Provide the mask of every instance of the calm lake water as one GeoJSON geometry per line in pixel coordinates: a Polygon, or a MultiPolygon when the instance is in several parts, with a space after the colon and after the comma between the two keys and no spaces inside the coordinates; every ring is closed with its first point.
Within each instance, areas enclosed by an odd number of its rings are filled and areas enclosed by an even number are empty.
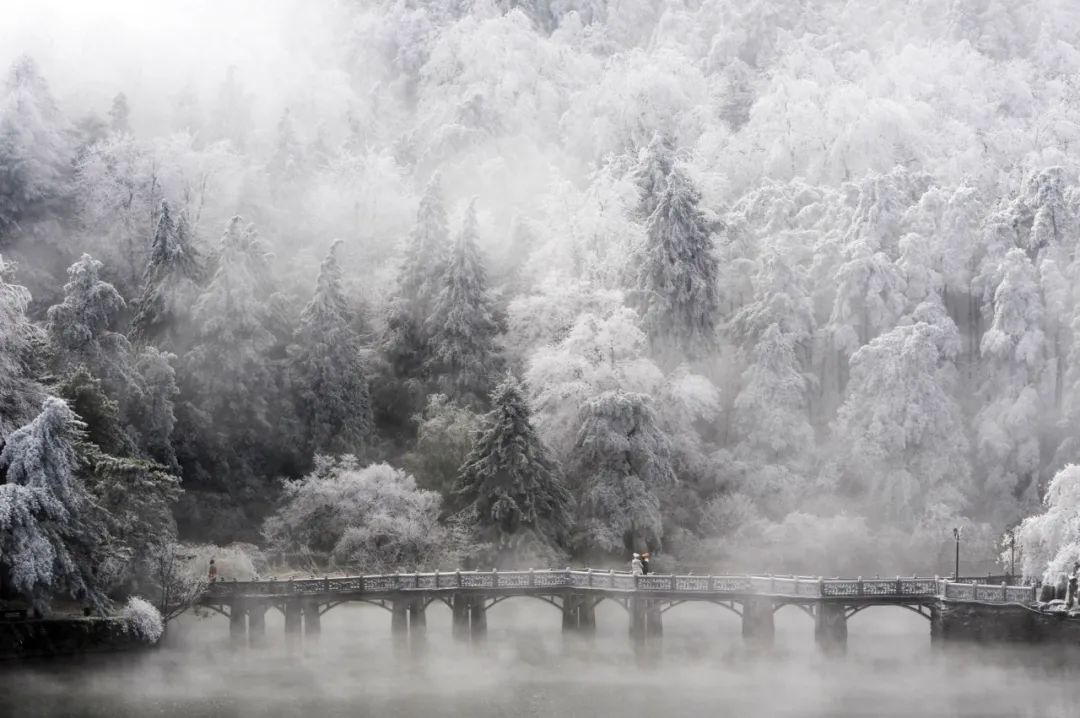
{"type": "Polygon", "coordinates": [[[693,716],[971,716],[1080,716],[1080,655],[1050,658],[1047,650],[933,650],[926,620],[900,609],[874,608],[851,619],[848,656],[826,660],[815,651],[811,619],[790,607],[777,614],[777,647],[770,656],[751,656],[741,646],[739,618],[717,606],[683,605],[665,614],[663,656],[655,665],[640,665],[630,652],[626,614],[615,604],[598,607],[598,636],[590,646],[562,641],[558,611],[537,602],[515,599],[489,611],[489,639],[481,649],[458,646],[451,641],[449,611],[438,605],[428,610],[428,649],[423,657],[396,654],[389,637],[389,613],[372,606],[342,606],[324,616],[322,639],[302,656],[286,656],[281,615],[268,613],[269,647],[259,651],[229,649],[227,620],[186,616],[172,627],[166,644],[154,651],[0,667],[0,716],[15,718],[35,716],[137,717],[158,716],[454,716],[486,718],[501,716],[618,717],[693,716]]]}

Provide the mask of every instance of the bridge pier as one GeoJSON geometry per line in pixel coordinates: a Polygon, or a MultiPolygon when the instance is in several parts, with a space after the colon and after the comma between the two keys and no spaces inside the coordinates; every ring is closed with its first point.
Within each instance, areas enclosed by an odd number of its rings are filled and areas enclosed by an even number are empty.
{"type": "Polygon", "coordinates": [[[266,646],[266,638],[265,615],[268,608],[267,604],[257,601],[249,604],[247,608],[248,616],[248,623],[249,645],[253,648],[260,648],[266,646]]]}
{"type": "Polygon", "coordinates": [[[245,599],[241,598],[235,598],[230,604],[230,611],[229,615],[230,625],[230,641],[233,646],[241,646],[247,642],[247,603],[245,599]]]}
{"type": "Polygon", "coordinates": [[[846,622],[846,606],[841,603],[823,602],[817,604],[815,615],[815,640],[822,652],[828,655],[843,655],[846,651],[848,633],[846,622]]]}
{"type": "Polygon", "coordinates": [[[643,646],[646,640],[646,613],[645,600],[636,596],[629,598],[630,626],[629,630],[632,643],[636,648],[643,646]]]}
{"type": "Polygon", "coordinates": [[[391,633],[395,646],[402,646],[408,641],[408,601],[405,599],[396,599],[391,602],[391,633]]]}
{"type": "Polygon", "coordinates": [[[742,634],[744,642],[748,647],[756,649],[767,649],[772,647],[775,635],[774,616],[774,606],[771,598],[747,598],[742,605],[742,634]]]}
{"type": "Polygon", "coordinates": [[[302,615],[302,609],[300,601],[296,599],[287,599],[284,605],[284,622],[286,647],[287,651],[291,653],[297,651],[300,645],[301,637],[302,615]]]}
{"type": "Polygon", "coordinates": [[[590,638],[595,636],[596,629],[595,608],[595,603],[587,596],[583,596],[578,607],[579,625],[578,623],[580,633],[590,638]]]}
{"type": "Polygon", "coordinates": [[[646,606],[645,625],[647,641],[651,642],[660,640],[663,632],[661,601],[648,601],[646,606]]]}
{"type": "Polygon", "coordinates": [[[302,607],[303,619],[303,629],[305,646],[309,644],[313,646],[318,643],[321,632],[321,622],[320,607],[318,602],[314,600],[305,601],[302,607]]]}
{"type": "Polygon", "coordinates": [[[409,636],[410,648],[415,651],[420,649],[423,645],[426,639],[426,611],[425,600],[422,598],[416,598],[411,601],[408,608],[409,626],[409,636]]]}
{"type": "Polygon", "coordinates": [[[485,596],[475,596],[471,602],[470,611],[470,637],[473,642],[481,642],[486,638],[487,630],[485,596]]]}
{"type": "Polygon", "coordinates": [[[452,617],[452,633],[454,638],[460,641],[468,641],[469,637],[469,598],[462,594],[454,594],[451,599],[452,617]]]}

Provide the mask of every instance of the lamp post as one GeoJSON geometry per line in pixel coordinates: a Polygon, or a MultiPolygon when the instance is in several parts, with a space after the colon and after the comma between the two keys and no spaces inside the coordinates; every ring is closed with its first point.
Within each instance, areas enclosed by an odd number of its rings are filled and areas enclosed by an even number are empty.
{"type": "Polygon", "coordinates": [[[953,533],[955,541],[955,560],[954,581],[959,581],[959,570],[960,544],[961,528],[953,527],[953,533]]]}
{"type": "Polygon", "coordinates": [[[1010,562],[1010,571],[1009,576],[1010,582],[1014,580],[1015,574],[1015,529],[1010,529],[1009,534],[1010,562]]]}

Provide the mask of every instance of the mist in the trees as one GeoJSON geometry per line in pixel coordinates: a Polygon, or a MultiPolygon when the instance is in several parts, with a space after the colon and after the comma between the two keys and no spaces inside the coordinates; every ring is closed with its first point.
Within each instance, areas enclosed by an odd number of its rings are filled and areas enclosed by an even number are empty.
{"type": "Polygon", "coordinates": [[[408,570],[445,561],[511,566],[552,560],[622,567],[630,551],[652,550],[663,565],[703,573],[783,571],[815,575],[948,572],[952,527],[961,525],[972,570],[1000,572],[1000,536],[1020,526],[1027,574],[1056,570],[1072,558],[1066,525],[1080,433],[1080,165],[1077,161],[1080,11],[1063,2],[782,3],[771,0],[356,3],[108,3],[106,10],[18,0],[0,34],[0,423],[3,563],[0,583],[45,609],[53,595],[100,604],[143,586],[162,586],[150,568],[177,541],[245,542],[361,570],[408,570]],[[72,563],[77,554],[99,566],[95,575],[72,563]]]}

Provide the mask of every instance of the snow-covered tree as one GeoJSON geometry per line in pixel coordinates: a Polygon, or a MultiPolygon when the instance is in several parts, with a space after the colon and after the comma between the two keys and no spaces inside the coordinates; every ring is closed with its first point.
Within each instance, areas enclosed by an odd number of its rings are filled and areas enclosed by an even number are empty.
{"type": "Polygon", "coordinates": [[[477,243],[478,236],[475,201],[467,209],[462,229],[455,243],[440,284],[441,288],[425,327],[430,343],[429,371],[442,391],[459,400],[479,406],[484,405],[501,361],[495,339],[498,332],[493,303],[488,291],[486,273],[477,243]]]}
{"type": "Polygon", "coordinates": [[[436,172],[428,183],[421,198],[414,227],[410,233],[398,279],[398,296],[405,301],[415,322],[421,327],[431,312],[442,285],[442,278],[447,266],[450,245],[447,219],[441,195],[441,176],[436,172]]]}
{"type": "Polygon", "coordinates": [[[1045,512],[1025,518],[1016,530],[1016,540],[1021,549],[1023,576],[1033,578],[1041,578],[1054,583],[1061,573],[1070,573],[1075,562],[1080,561],[1080,466],[1069,464],[1054,476],[1048,487],[1044,501],[1045,512]]]}
{"type": "Polygon", "coordinates": [[[577,444],[570,467],[570,474],[580,482],[578,493],[578,519],[575,531],[575,543],[577,552],[625,555],[626,550],[658,549],[664,532],[658,492],[676,480],[671,464],[669,440],[658,426],[658,420],[649,397],[641,394],[610,390],[587,402],[582,408],[585,418],[578,435],[577,444]]]}
{"type": "Polygon", "coordinates": [[[179,339],[190,331],[191,307],[198,294],[203,275],[201,255],[194,244],[187,221],[183,214],[174,220],[168,203],[163,201],[160,208],[158,223],[152,242],[143,278],[143,285],[132,326],[134,336],[162,347],[181,348],[179,339]]]}
{"type": "Polygon", "coordinates": [[[25,55],[16,60],[10,68],[0,100],[0,234],[0,238],[23,222],[46,211],[65,191],[64,185],[69,171],[72,149],[67,132],[68,126],[35,62],[25,55]]]}
{"type": "Polygon", "coordinates": [[[428,396],[427,404],[419,418],[415,447],[404,458],[404,467],[416,477],[420,487],[448,495],[453,492],[459,470],[472,449],[476,437],[481,428],[482,417],[467,407],[457,405],[444,394],[433,394],[428,396]]]}
{"type": "Polygon", "coordinates": [[[334,242],[321,266],[313,297],[301,313],[294,344],[290,348],[292,385],[296,395],[298,417],[308,433],[308,447],[314,453],[340,454],[344,453],[361,454],[373,430],[368,382],[359,340],[351,324],[351,312],[343,289],[341,268],[336,255],[340,240],[334,242]]]}
{"type": "Polygon", "coordinates": [[[509,559],[524,553],[541,555],[559,551],[567,546],[573,520],[571,495],[564,485],[559,466],[552,460],[532,425],[528,404],[516,379],[509,375],[495,389],[492,396],[492,410],[484,417],[483,426],[461,468],[454,494],[457,505],[474,517],[480,541],[491,545],[498,559],[509,559]]]}
{"type": "Polygon", "coordinates": [[[125,133],[130,132],[130,109],[126,95],[122,92],[114,96],[109,112],[109,124],[110,130],[114,133],[125,133]]]}
{"type": "Polygon", "coordinates": [[[671,359],[705,357],[716,345],[716,329],[719,308],[718,265],[710,232],[699,206],[701,196],[683,171],[677,168],[669,176],[647,225],[647,239],[640,262],[637,284],[637,302],[642,315],[642,324],[655,354],[671,359]]]}
{"type": "Polygon", "coordinates": [[[304,147],[297,134],[296,128],[290,110],[286,107],[277,125],[277,136],[273,154],[268,165],[268,170],[281,190],[293,187],[306,170],[306,160],[304,147]]]}
{"type": "Polygon", "coordinates": [[[668,184],[668,179],[675,167],[675,153],[670,139],[657,132],[646,147],[641,150],[637,166],[634,171],[634,179],[639,191],[638,215],[643,221],[647,221],[656,209],[668,184]]]}
{"type": "Polygon", "coordinates": [[[48,398],[43,404],[41,413],[30,423],[9,436],[0,457],[0,468],[6,480],[0,486],[0,563],[4,568],[4,580],[7,586],[25,597],[40,612],[46,611],[53,597],[63,595],[101,608],[104,600],[96,575],[99,545],[105,538],[97,508],[77,474],[76,443],[82,439],[82,423],[62,399],[48,398]]]}
{"type": "Polygon", "coordinates": [[[280,508],[265,523],[263,533],[271,549],[293,553],[304,552],[333,557],[339,564],[359,567],[369,573],[413,570],[432,567],[443,547],[445,532],[437,522],[442,500],[437,493],[418,489],[413,477],[386,464],[373,464],[361,469],[353,457],[336,458],[317,457],[314,470],[305,478],[285,483],[280,508]]]}
{"type": "Polygon", "coordinates": [[[44,395],[41,386],[37,383],[33,368],[36,362],[35,352],[40,344],[40,332],[27,316],[26,311],[31,299],[30,294],[24,287],[11,283],[14,266],[0,255],[0,447],[10,433],[30,420],[36,412],[44,395]]]}
{"type": "Polygon", "coordinates": [[[900,325],[873,340],[853,355],[847,399],[840,408],[832,430],[838,458],[838,490],[855,500],[867,515],[894,521],[910,522],[921,516],[950,516],[961,509],[970,486],[969,444],[959,404],[951,393],[956,371],[951,362],[958,345],[955,326],[946,316],[937,325],[922,321],[900,325]]]}
{"type": "Polygon", "coordinates": [[[981,494],[983,501],[1004,521],[1013,521],[1033,510],[1038,500],[1038,474],[1041,458],[1040,430],[1046,405],[1041,385],[1041,377],[1046,355],[1043,300],[1035,268],[1023,249],[1012,249],[1004,259],[1001,281],[994,295],[993,323],[983,336],[980,347],[985,363],[985,374],[979,392],[984,404],[975,419],[978,453],[986,473],[985,489],[981,494]]]}
{"type": "Polygon", "coordinates": [[[117,401],[125,402],[131,389],[130,344],[124,334],[114,331],[127,304],[113,286],[99,277],[103,264],[85,253],[81,258],[68,269],[69,282],[64,285],[64,301],[48,309],[48,329],[57,369],[62,372],[83,365],[104,382],[106,388],[117,401]]]}

